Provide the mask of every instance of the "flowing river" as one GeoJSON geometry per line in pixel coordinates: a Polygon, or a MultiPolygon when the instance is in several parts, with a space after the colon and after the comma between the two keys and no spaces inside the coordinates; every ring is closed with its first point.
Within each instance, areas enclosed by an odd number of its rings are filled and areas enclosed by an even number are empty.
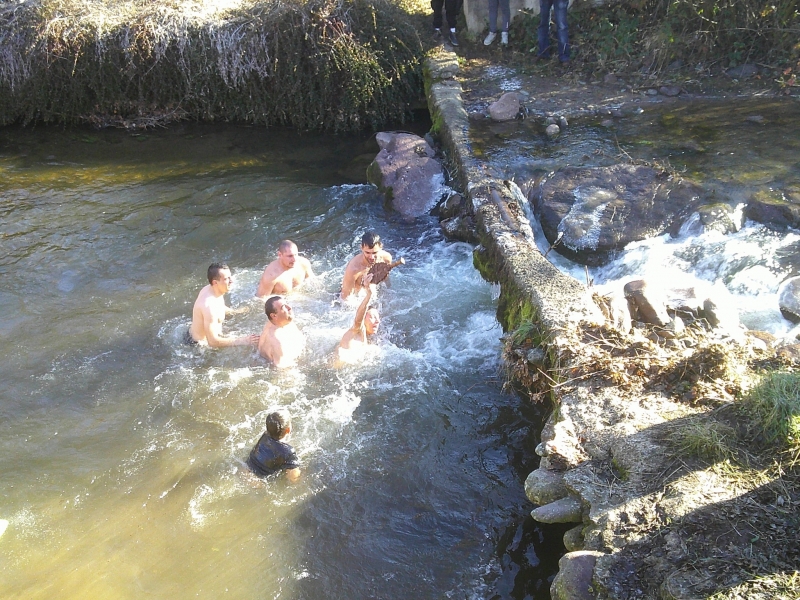
{"type": "Polygon", "coordinates": [[[378,151],[372,139],[302,135],[290,131],[191,125],[144,133],[0,129],[1,276],[0,367],[0,525],[0,598],[548,598],[548,579],[556,572],[562,529],[543,530],[532,522],[521,483],[537,462],[534,451],[541,416],[525,401],[502,391],[500,328],[495,319],[495,291],[473,270],[470,245],[444,242],[434,218],[405,222],[383,210],[382,199],[370,185],[345,182],[353,158],[378,151]],[[275,372],[250,348],[211,350],[181,344],[193,303],[211,261],[227,261],[236,277],[229,304],[250,309],[225,321],[228,334],[259,333],[264,323],[263,304],[252,297],[261,272],[288,236],[310,260],[317,276],[290,298],[309,345],[298,369],[275,372]],[[334,304],[346,260],[357,252],[360,235],[369,228],[381,233],[387,250],[407,261],[377,293],[383,319],[374,354],[364,364],[334,371],[327,359],[354,316],[355,306],[334,304]],[[282,478],[258,479],[243,463],[264,428],[264,416],[276,407],[287,407],[295,418],[291,441],[303,463],[302,481],[293,485],[282,478]]]}

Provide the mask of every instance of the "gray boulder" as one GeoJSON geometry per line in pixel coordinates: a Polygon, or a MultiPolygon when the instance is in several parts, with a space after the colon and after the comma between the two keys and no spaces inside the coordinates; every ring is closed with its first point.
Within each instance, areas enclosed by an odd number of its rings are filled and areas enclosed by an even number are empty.
{"type": "Polygon", "coordinates": [[[781,285],[778,292],[778,299],[780,311],[784,318],[793,323],[800,323],[800,276],[786,279],[781,285]]]}
{"type": "Polygon", "coordinates": [[[380,132],[375,137],[381,149],[367,170],[368,180],[384,193],[387,201],[393,209],[408,217],[416,217],[427,214],[439,201],[446,191],[444,170],[438,161],[434,159],[435,151],[423,138],[412,134],[380,132]]]}
{"type": "Polygon", "coordinates": [[[552,244],[562,232],[562,239],[555,250],[574,261],[592,266],[604,264],[618,251],[631,242],[649,238],[671,230],[677,231],[681,222],[700,205],[702,189],[696,185],[645,166],[627,165],[616,165],[608,167],[585,168],[569,167],[562,169],[542,184],[534,198],[534,208],[547,239],[552,244]]]}
{"type": "Polygon", "coordinates": [[[729,69],[725,71],[726,75],[734,79],[747,79],[755,76],[759,74],[759,69],[756,65],[748,64],[743,64],[729,69]]]}
{"type": "Polygon", "coordinates": [[[735,218],[735,213],[734,208],[727,204],[723,202],[705,205],[698,208],[699,219],[705,231],[717,231],[724,234],[733,233],[741,229],[742,224],[740,220],[735,218]]]}
{"type": "Polygon", "coordinates": [[[577,551],[565,554],[559,561],[559,571],[551,585],[550,592],[552,600],[593,600],[597,597],[592,588],[592,584],[595,566],[598,557],[603,556],[602,552],[588,551],[577,551]]]}
{"type": "Polygon", "coordinates": [[[531,502],[535,504],[544,505],[568,496],[569,493],[564,482],[563,472],[559,472],[538,468],[530,473],[525,482],[524,486],[526,495],[531,502]]]}
{"type": "Polygon", "coordinates": [[[582,507],[580,501],[573,496],[569,496],[544,505],[532,510],[531,515],[534,520],[544,523],[578,523],[582,522],[582,507]]]}
{"type": "Polygon", "coordinates": [[[509,92],[504,94],[495,102],[490,105],[488,109],[491,119],[499,122],[513,120],[518,116],[521,107],[519,98],[517,94],[513,92],[509,92]]]}
{"type": "Polygon", "coordinates": [[[787,194],[780,190],[763,190],[755,193],[750,199],[745,210],[745,216],[750,219],[776,229],[800,228],[800,193],[794,193],[789,189],[787,194]]]}
{"type": "Polygon", "coordinates": [[[648,287],[644,280],[634,280],[624,285],[624,294],[627,301],[630,314],[632,320],[662,326],[666,326],[671,320],[666,309],[666,298],[657,290],[648,287]]]}

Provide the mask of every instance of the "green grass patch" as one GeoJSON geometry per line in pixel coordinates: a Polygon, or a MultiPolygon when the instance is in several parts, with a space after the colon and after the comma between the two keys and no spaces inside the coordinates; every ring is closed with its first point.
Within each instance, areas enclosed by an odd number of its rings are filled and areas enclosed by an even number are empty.
{"type": "Polygon", "coordinates": [[[743,410],[751,419],[751,425],[760,439],[768,444],[777,446],[788,458],[789,463],[793,466],[800,464],[800,373],[786,372],[771,372],[764,375],[760,380],[743,398],[740,405],[743,410]]]}

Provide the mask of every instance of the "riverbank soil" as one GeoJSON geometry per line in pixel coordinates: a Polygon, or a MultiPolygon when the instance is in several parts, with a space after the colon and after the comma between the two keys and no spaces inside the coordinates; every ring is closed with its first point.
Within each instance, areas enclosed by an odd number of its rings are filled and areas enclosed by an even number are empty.
{"type": "MultiPolygon", "coordinates": [[[[573,492],[581,486],[580,477],[590,480],[579,493],[585,501],[587,488],[594,494],[582,532],[585,549],[606,552],[595,571],[593,597],[621,600],[648,598],[737,600],[800,599],[800,471],[796,460],[767,438],[742,400],[772,371],[798,373],[798,357],[795,350],[780,350],[752,338],[741,344],[723,342],[699,329],[692,331],[693,343],[674,347],[649,341],[646,331],[634,331],[632,337],[614,330],[585,325],[574,332],[563,360],[570,372],[543,374],[525,359],[538,348],[530,337],[512,334],[506,354],[509,373],[532,399],[571,395],[571,386],[561,383],[556,394],[542,381],[580,381],[580,393],[602,405],[594,416],[587,415],[576,431],[607,432],[624,420],[635,432],[617,440],[575,440],[584,449],[594,446],[585,463],[566,476],[573,492]],[[640,411],[653,421],[644,424],[629,413],[640,411]]],[[[652,77],[636,73],[593,73],[584,65],[561,66],[555,61],[533,63],[528,49],[503,49],[463,37],[458,53],[464,106],[471,118],[484,119],[487,107],[506,91],[519,91],[527,116],[564,115],[569,119],[603,115],[644,103],[676,104],[711,98],[795,96],[797,88],[783,88],[764,78],[737,80],[719,71],[699,74],[678,70],[652,77]],[[502,77],[485,77],[487,69],[503,70],[502,77]]]]}

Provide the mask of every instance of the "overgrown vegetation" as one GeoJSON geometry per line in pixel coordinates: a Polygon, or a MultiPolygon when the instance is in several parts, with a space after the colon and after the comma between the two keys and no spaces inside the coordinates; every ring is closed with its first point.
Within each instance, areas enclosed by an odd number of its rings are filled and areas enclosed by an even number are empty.
{"type": "MultiPolygon", "coordinates": [[[[718,66],[725,68],[751,63],[771,67],[781,83],[794,85],[800,63],[800,5],[794,0],[629,0],[628,2],[596,7],[578,5],[569,12],[570,38],[574,59],[595,69],[608,72],[641,69],[649,74],[657,74],[672,66],[689,66],[699,72],[718,66]]],[[[515,22],[515,34],[528,48],[535,49],[539,15],[528,14],[515,22]]]]}
{"type": "Polygon", "coordinates": [[[141,0],[93,2],[86,0],[30,0],[0,3],[0,124],[37,122],[70,123],[89,120],[97,124],[150,125],[181,118],[241,121],[267,125],[280,124],[299,128],[338,131],[355,130],[404,120],[421,87],[422,44],[406,13],[389,0],[244,0],[238,3],[152,2],[141,0]]]}
{"type": "Polygon", "coordinates": [[[756,435],[768,445],[775,447],[786,459],[787,464],[791,467],[800,466],[800,374],[789,372],[771,372],[764,375],[759,381],[742,399],[742,408],[752,420],[756,435]]]}

